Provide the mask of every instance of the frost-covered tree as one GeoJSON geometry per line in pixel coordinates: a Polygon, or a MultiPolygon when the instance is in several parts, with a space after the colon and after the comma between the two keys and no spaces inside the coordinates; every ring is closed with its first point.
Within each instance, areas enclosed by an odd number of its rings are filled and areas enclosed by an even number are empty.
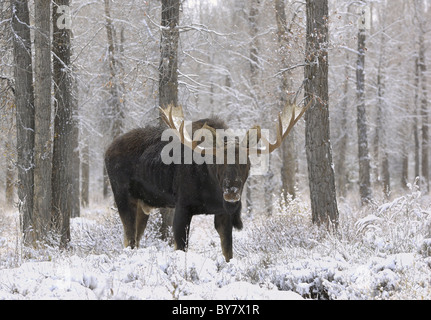
{"type": "Polygon", "coordinates": [[[309,0],[306,3],[307,30],[305,59],[306,63],[305,70],[305,100],[307,104],[313,100],[311,107],[305,113],[306,129],[306,147],[312,216],[313,223],[338,226],[338,214],[332,158],[332,152],[330,140],[329,111],[328,80],[328,0],[315,1],[309,0]]]}
{"type": "Polygon", "coordinates": [[[34,108],[34,97],[32,63],[32,54],[30,32],[30,21],[28,1],[20,0],[11,0],[11,24],[13,44],[15,92],[17,143],[17,150],[18,194],[19,208],[21,219],[21,225],[24,236],[24,243],[32,243],[32,238],[29,233],[33,224],[33,220],[34,166],[33,168],[35,115],[34,108]]]}
{"type": "Polygon", "coordinates": [[[70,218],[79,216],[79,206],[74,205],[79,202],[76,180],[79,178],[79,166],[75,165],[76,158],[75,154],[77,147],[76,123],[73,117],[74,108],[72,71],[71,60],[71,31],[68,21],[69,17],[65,16],[64,7],[69,8],[69,0],[54,0],[52,13],[53,29],[53,39],[52,43],[53,57],[54,108],[55,111],[54,124],[52,171],[52,221],[54,230],[60,235],[60,245],[64,247],[70,240],[70,218]]]}
{"type": "MultiPolygon", "coordinates": [[[[365,64],[366,42],[366,28],[365,26],[367,18],[364,11],[362,20],[359,25],[357,54],[356,77],[357,110],[357,123],[358,145],[359,180],[359,186],[361,201],[364,204],[369,202],[372,196],[370,176],[370,159],[368,145],[368,139],[365,100],[365,64]]],[[[366,5],[364,1],[362,5],[366,5]]]]}
{"type": "Polygon", "coordinates": [[[34,98],[35,120],[34,174],[34,196],[32,225],[34,234],[34,240],[44,240],[50,227],[52,190],[51,185],[52,161],[51,106],[52,73],[51,58],[51,5],[50,1],[36,0],[34,4],[35,19],[34,24],[35,31],[34,46],[35,55],[34,60],[34,98]]]}

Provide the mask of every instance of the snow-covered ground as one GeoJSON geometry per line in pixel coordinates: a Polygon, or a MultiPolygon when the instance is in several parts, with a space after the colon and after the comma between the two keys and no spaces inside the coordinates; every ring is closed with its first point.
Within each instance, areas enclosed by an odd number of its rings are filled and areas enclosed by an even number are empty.
{"type": "Polygon", "coordinates": [[[221,253],[218,235],[214,229],[212,216],[197,216],[193,218],[190,236],[190,249],[186,252],[174,251],[170,245],[158,238],[157,223],[160,218],[157,213],[153,214],[140,248],[134,250],[122,248],[122,227],[117,213],[106,204],[84,209],[81,217],[72,219],[72,240],[70,249],[64,252],[48,246],[37,250],[23,247],[17,234],[19,217],[16,211],[0,212],[0,299],[304,299],[431,299],[431,224],[430,201],[412,190],[404,196],[363,209],[354,210],[345,204],[340,204],[340,227],[336,234],[310,224],[311,213],[304,201],[295,200],[288,204],[279,204],[273,216],[244,216],[244,231],[234,231],[234,259],[226,264],[221,253]]]}

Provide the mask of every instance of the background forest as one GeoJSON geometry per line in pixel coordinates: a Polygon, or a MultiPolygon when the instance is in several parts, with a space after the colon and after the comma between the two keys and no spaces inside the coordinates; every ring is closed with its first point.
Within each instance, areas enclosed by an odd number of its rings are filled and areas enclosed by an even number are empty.
{"type": "MultiPolygon", "coordinates": [[[[427,0],[396,0],[348,1],[330,0],[328,18],[329,40],[326,44],[329,62],[328,74],[330,137],[336,192],[342,233],[354,226],[357,233],[387,220],[381,216],[395,208],[419,208],[421,225],[412,229],[425,231],[422,238],[431,238],[429,219],[429,130],[430,86],[431,2],[427,0]],[[368,150],[365,157],[369,160],[369,181],[367,195],[361,189],[364,185],[360,171],[364,141],[368,150]],[[365,44],[364,65],[357,62],[362,40],[365,44]],[[371,215],[375,218],[355,223],[358,219],[371,215]],[[357,74],[365,74],[362,88],[357,74]],[[354,222],[348,220],[358,212],[354,222]]],[[[67,69],[71,85],[71,116],[65,123],[70,124],[69,139],[64,144],[75,174],[66,192],[74,206],[70,215],[77,217],[102,203],[106,210],[113,202],[103,165],[103,153],[114,137],[133,128],[158,123],[159,71],[164,62],[161,58],[161,39],[164,28],[161,24],[162,1],[72,0],[58,18],[70,32],[70,64],[59,66],[57,70],[67,69]]],[[[298,102],[304,98],[304,69],[306,65],[306,3],[301,1],[267,0],[204,1],[180,0],[178,52],[178,104],[182,105],[188,119],[197,119],[217,115],[234,128],[246,129],[258,123],[275,135],[274,122],[286,99],[298,93],[298,102]]],[[[290,210],[298,211],[303,222],[313,219],[308,205],[310,198],[304,130],[306,124],[301,120],[279,150],[271,154],[269,172],[265,175],[248,178],[243,204],[244,216],[252,219],[257,216],[272,217],[290,210]]],[[[14,75],[14,55],[11,5],[14,1],[0,0],[0,212],[16,212],[22,205],[18,199],[17,132],[16,85],[14,75]]],[[[51,102],[53,106],[47,128],[53,142],[56,136],[55,122],[59,102],[56,85],[51,88],[51,102]]],[[[28,1],[31,41],[36,45],[40,41],[35,10],[36,1],[28,1]]],[[[337,295],[335,286],[330,288],[335,296],[345,298],[346,294],[337,295]]],[[[53,1],[53,12],[63,1],[53,1]]],[[[296,219],[293,225],[301,232],[301,224],[296,219]]],[[[307,292],[301,295],[314,297],[310,286],[307,292]]],[[[431,254],[427,243],[424,248],[426,257],[431,254]]],[[[44,85],[35,79],[35,90],[44,85]]],[[[264,227],[279,231],[277,224],[264,227]]],[[[55,154],[52,162],[55,169],[55,154]]]]}
{"type": "MultiPolygon", "coordinates": [[[[190,120],[217,114],[235,128],[247,128],[256,123],[263,123],[274,132],[273,123],[280,108],[280,92],[284,75],[288,80],[288,90],[293,93],[300,89],[303,79],[305,40],[305,7],[303,3],[286,1],[285,6],[285,26],[287,35],[284,43],[278,40],[279,29],[274,1],[190,1],[181,1],[179,51],[178,58],[179,82],[178,103],[184,107],[190,120]]],[[[80,153],[82,201],[99,200],[103,197],[103,153],[108,143],[112,142],[114,120],[121,121],[121,131],[153,123],[158,116],[158,72],[160,56],[160,17],[161,3],[157,1],[110,1],[109,8],[112,21],[112,42],[119,67],[115,76],[120,96],[121,114],[115,114],[110,109],[112,97],[112,83],[109,67],[109,42],[107,37],[104,1],[80,1],[74,0],[70,10],[73,34],[72,45],[72,59],[76,105],[74,113],[79,129],[79,143],[75,152],[80,153]]],[[[427,69],[429,38],[428,1],[373,1],[367,4],[371,17],[366,43],[365,70],[365,95],[368,141],[371,160],[371,180],[376,196],[400,191],[419,176],[428,139],[421,133],[427,124],[427,98],[427,69]]],[[[358,23],[360,7],[358,1],[329,1],[329,100],[331,139],[338,198],[358,194],[357,111],[356,83],[358,23]]],[[[13,57],[10,26],[10,2],[1,1],[1,131],[0,183],[2,187],[1,200],[11,205],[16,201],[16,143],[13,84],[13,57]]],[[[277,198],[287,186],[282,185],[283,154],[279,152],[271,158],[271,169],[268,177],[253,177],[252,189],[268,187],[277,198]]],[[[296,183],[295,188],[306,194],[307,185],[303,130],[300,123],[294,133],[296,183]]],[[[270,206],[263,201],[256,201],[255,206],[270,206]]]]}

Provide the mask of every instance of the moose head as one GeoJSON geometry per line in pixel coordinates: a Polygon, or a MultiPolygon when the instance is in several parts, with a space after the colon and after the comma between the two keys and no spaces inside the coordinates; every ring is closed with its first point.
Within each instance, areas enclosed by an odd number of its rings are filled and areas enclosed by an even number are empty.
{"type": "MultiPolygon", "coordinates": [[[[268,155],[279,147],[294,126],[311,104],[312,99],[306,107],[299,108],[295,102],[289,102],[279,114],[276,124],[276,139],[274,143],[269,142],[261,127],[257,125],[246,131],[241,135],[229,129],[216,129],[205,123],[199,128],[193,128],[192,137],[186,127],[186,122],[181,105],[177,107],[170,105],[165,108],[159,108],[164,122],[179,139],[180,143],[186,146],[189,152],[194,151],[193,160],[200,164],[206,163],[211,180],[217,182],[222,192],[225,208],[240,201],[244,185],[249,175],[250,167],[250,155],[268,155]]],[[[185,156],[178,157],[183,161],[185,156]]]]}

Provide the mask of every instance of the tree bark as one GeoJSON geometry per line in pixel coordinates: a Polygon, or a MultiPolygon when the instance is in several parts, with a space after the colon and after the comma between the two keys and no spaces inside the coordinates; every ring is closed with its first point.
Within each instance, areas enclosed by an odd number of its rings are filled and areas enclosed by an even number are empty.
{"type": "Polygon", "coordinates": [[[383,191],[384,195],[388,200],[390,195],[391,190],[390,181],[389,158],[387,151],[383,151],[382,162],[382,177],[383,191]]]}
{"type": "Polygon", "coordinates": [[[421,161],[422,175],[423,182],[425,186],[424,188],[428,192],[430,191],[429,178],[429,141],[428,118],[428,106],[427,89],[426,72],[425,55],[424,51],[425,51],[423,35],[421,35],[419,42],[420,46],[419,53],[419,67],[422,86],[421,91],[422,91],[421,106],[422,130],[422,157],[421,161]]]}
{"type": "Polygon", "coordinates": [[[6,176],[6,187],[5,194],[6,206],[12,208],[14,203],[15,179],[15,153],[13,149],[14,144],[13,137],[13,130],[16,126],[14,119],[15,114],[14,113],[14,108],[12,106],[8,108],[9,110],[8,114],[5,115],[11,125],[7,131],[5,143],[4,147],[6,155],[5,154],[6,176]]]}
{"type": "Polygon", "coordinates": [[[413,124],[414,144],[414,175],[415,179],[420,177],[420,155],[419,130],[419,92],[419,60],[417,56],[415,59],[415,64],[414,87],[415,92],[414,97],[414,120],[413,124]]]}
{"type": "Polygon", "coordinates": [[[84,145],[82,152],[81,171],[81,205],[84,207],[88,207],[89,203],[89,191],[90,171],[90,167],[89,146],[87,138],[86,140],[85,138],[84,145]]]}
{"type": "Polygon", "coordinates": [[[51,81],[52,77],[51,62],[51,33],[50,29],[51,25],[51,1],[36,0],[35,3],[35,80],[34,86],[35,96],[35,154],[34,187],[33,226],[37,240],[43,240],[50,226],[52,190],[51,187],[52,163],[52,155],[51,118],[51,81]]]}
{"type": "Polygon", "coordinates": [[[372,194],[370,180],[370,161],[368,145],[367,129],[365,105],[365,51],[366,31],[364,27],[360,26],[358,34],[358,55],[356,73],[356,81],[357,89],[356,87],[357,97],[357,120],[358,142],[359,175],[359,185],[361,201],[362,205],[369,203],[372,197],[372,194]]]}
{"type": "Polygon", "coordinates": [[[402,160],[401,179],[401,187],[405,190],[407,190],[408,178],[409,159],[408,154],[406,150],[406,146],[404,145],[403,144],[402,155],[402,160]]]}
{"type": "Polygon", "coordinates": [[[71,206],[71,218],[80,217],[80,163],[79,140],[79,121],[77,116],[78,108],[77,91],[76,81],[72,81],[72,120],[71,143],[70,148],[72,153],[71,157],[72,165],[71,163],[72,177],[72,183],[71,206]]]}
{"type": "Polygon", "coordinates": [[[426,70],[425,53],[424,32],[421,31],[419,38],[419,59],[418,64],[419,68],[419,72],[421,80],[421,107],[422,129],[422,156],[421,161],[422,177],[422,181],[424,185],[423,189],[428,193],[430,192],[429,175],[429,133],[428,114],[427,87],[426,70]]]}
{"type": "Polygon", "coordinates": [[[306,50],[305,85],[306,103],[315,98],[314,105],[305,113],[306,131],[306,151],[308,167],[310,192],[313,223],[336,227],[338,223],[338,215],[330,139],[328,98],[328,54],[327,50],[328,34],[328,0],[319,1],[307,0],[306,5],[307,28],[306,33],[306,50]]]}
{"type": "Polygon", "coordinates": [[[374,140],[374,151],[375,173],[375,182],[379,185],[381,184],[383,193],[387,199],[389,198],[390,192],[390,183],[389,160],[387,149],[387,126],[385,122],[385,99],[384,101],[385,87],[384,77],[385,71],[385,54],[386,50],[385,29],[387,10],[386,5],[381,15],[383,15],[382,20],[383,30],[381,34],[380,43],[379,61],[377,71],[377,107],[376,124],[374,140]],[[379,170],[381,167],[381,173],[379,170]],[[380,162],[380,157],[381,159],[381,165],[380,162]]]}
{"type": "MultiPolygon", "coordinates": [[[[9,150],[5,151],[8,152],[6,160],[7,161],[6,166],[6,187],[5,194],[6,206],[12,208],[14,203],[14,188],[15,168],[13,164],[13,159],[11,158],[11,154],[9,150]]],[[[9,147],[9,143],[7,147],[8,149],[9,147]]]]}
{"type": "Polygon", "coordinates": [[[339,193],[342,197],[345,197],[347,193],[347,189],[348,177],[346,166],[346,157],[348,145],[348,138],[347,117],[348,104],[349,84],[349,55],[346,51],[345,60],[346,58],[345,65],[343,88],[343,96],[340,107],[341,111],[341,115],[340,130],[341,135],[338,149],[339,151],[338,159],[336,169],[337,182],[339,193]]]}
{"type": "Polygon", "coordinates": [[[178,28],[179,20],[179,0],[162,0],[161,25],[161,31],[160,54],[161,54],[159,68],[159,104],[161,107],[165,107],[170,104],[177,105],[178,103],[178,48],[179,32],[178,28]]]}
{"type": "Polygon", "coordinates": [[[421,127],[422,135],[422,141],[421,145],[422,149],[422,153],[420,159],[420,175],[419,184],[422,191],[428,194],[430,190],[429,179],[429,135],[428,112],[426,67],[425,54],[426,47],[425,43],[426,23],[424,14],[425,10],[423,2],[416,0],[414,2],[414,17],[417,24],[418,42],[418,54],[415,63],[415,96],[414,98],[417,112],[414,123],[415,153],[415,174],[419,174],[419,146],[418,119],[421,119],[422,123],[421,127]]]}
{"type": "Polygon", "coordinates": [[[54,91],[54,128],[52,170],[52,221],[54,229],[60,236],[60,247],[65,247],[70,240],[70,220],[76,199],[76,191],[74,187],[74,183],[77,173],[73,165],[74,153],[74,132],[73,110],[71,58],[71,31],[57,22],[60,15],[65,14],[59,10],[59,6],[69,6],[69,0],[54,0],[52,17],[53,25],[53,69],[54,91]]]}
{"type": "MultiPolygon", "coordinates": [[[[249,56],[250,60],[250,75],[251,95],[257,106],[258,104],[258,84],[257,82],[259,69],[258,52],[258,45],[257,37],[258,29],[257,25],[258,9],[258,0],[252,0],[250,4],[250,8],[249,12],[248,19],[250,30],[250,35],[251,39],[249,56]]],[[[253,190],[252,186],[256,185],[256,177],[250,176],[247,180],[245,185],[246,191],[246,207],[248,212],[251,213],[253,212],[253,207],[252,194],[253,190]]],[[[266,192],[269,190],[265,190],[265,194],[270,198],[272,196],[270,192],[266,192]]],[[[265,178],[266,181],[272,175],[268,174],[265,178]]],[[[265,198],[266,204],[269,202],[265,198]]]]}
{"type": "Polygon", "coordinates": [[[12,22],[14,57],[15,96],[16,112],[17,142],[18,196],[18,205],[20,214],[21,226],[24,237],[24,244],[28,245],[33,242],[31,231],[33,216],[34,171],[34,136],[35,120],[34,99],[31,44],[29,23],[29,9],[27,0],[11,0],[12,14],[12,22]]]}

